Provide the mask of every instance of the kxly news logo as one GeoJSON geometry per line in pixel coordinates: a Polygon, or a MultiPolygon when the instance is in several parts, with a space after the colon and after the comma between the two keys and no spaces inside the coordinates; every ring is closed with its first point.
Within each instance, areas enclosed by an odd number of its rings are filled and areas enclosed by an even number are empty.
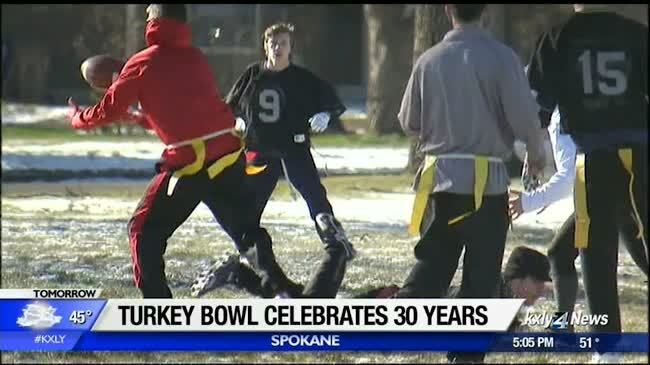
{"type": "Polygon", "coordinates": [[[523,324],[532,327],[541,327],[548,328],[552,330],[563,330],[571,328],[569,327],[582,326],[607,325],[609,320],[607,314],[601,314],[597,315],[589,314],[585,314],[581,312],[555,312],[554,316],[549,313],[528,313],[523,324]]]}

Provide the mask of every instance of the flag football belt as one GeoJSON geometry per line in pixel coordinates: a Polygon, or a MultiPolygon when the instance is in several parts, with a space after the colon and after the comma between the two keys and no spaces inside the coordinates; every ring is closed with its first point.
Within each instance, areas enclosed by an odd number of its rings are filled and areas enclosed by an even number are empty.
{"type": "MultiPolygon", "coordinates": [[[[253,163],[252,164],[247,161],[246,169],[245,170],[247,175],[257,175],[266,170],[269,164],[259,164],[257,165],[253,163]]],[[[305,134],[295,134],[293,139],[295,143],[304,143],[306,140],[305,134]]],[[[284,159],[281,159],[285,175],[285,178],[289,181],[287,172],[286,171],[286,167],[284,164],[284,159]]],[[[310,150],[315,151],[314,147],[310,147],[310,150]]],[[[327,172],[327,165],[325,165],[325,169],[327,172]]],[[[292,186],[294,185],[289,184],[292,186]]]]}
{"type": "Polygon", "coordinates": [[[408,231],[411,235],[416,236],[420,234],[420,228],[430,196],[435,186],[435,164],[438,159],[473,159],[475,164],[474,195],[474,210],[461,215],[448,221],[448,225],[452,225],[462,220],[478,210],[481,206],[488,176],[488,162],[503,162],[501,158],[486,156],[480,156],[469,154],[446,154],[444,155],[435,156],[429,155],[425,156],[424,165],[421,174],[415,197],[411,219],[408,231]]]}
{"type": "Polygon", "coordinates": [[[206,153],[206,141],[229,133],[240,138],[240,148],[233,152],[223,156],[208,166],[207,171],[209,178],[212,179],[218,175],[226,168],[234,164],[238,159],[244,149],[244,143],[240,136],[236,132],[234,128],[229,128],[193,139],[179,142],[173,144],[167,145],[166,149],[173,149],[188,146],[192,146],[195,156],[195,161],[174,172],[170,178],[166,195],[171,196],[179,179],[184,176],[194,175],[203,169],[206,153]]]}
{"type": "Polygon", "coordinates": [[[247,165],[245,170],[247,175],[256,175],[264,171],[267,167],[267,165],[258,166],[248,165],[247,165]]]}
{"type": "Polygon", "coordinates": [[[165,149],[174,149],[186,146],[193,145],[198,141],[205,141],[227,134],[235,134],[235,128],[228,128],[226,129],[220,130],[206,135],[191,139],[182,141],[167,145],[165,149]]]}
{"type": "MultiPolygon", "coordinates": [[[[587,197],[585,173],[585,154],[578,154],[576,160],[576,178],[574,194],[575,216],[576,229],[575,227],[574,246],[577,248],[587,248],[589,243],[589,235],[590,219],[587,207],[587,197]]],[[[645,242],[644,224],[639,213],[634,197],[633,191],[634,175],[632,165],[633,158],[632,153],[632,149],[628,148],[618,149],[618,155],[625,169],[630,176],[629,188],[628,189],[630,202],[634,212],[633,216],[639,232],[637,238],[645,242]]]]}

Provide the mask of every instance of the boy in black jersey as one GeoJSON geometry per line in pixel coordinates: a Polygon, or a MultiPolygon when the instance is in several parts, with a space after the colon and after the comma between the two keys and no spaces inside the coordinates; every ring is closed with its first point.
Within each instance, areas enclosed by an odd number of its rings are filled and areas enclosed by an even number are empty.
{"type": "Polygon", "coordinates": [[[576,214],[575,246],[581,249],[584,284],[590,311],[594,314],[609,314],[609,323],[592,326],[594,332],[622,332],[617,288],[618,228],[615,222],[625,221],[622,217],[633,216],[638,227],[638,237],[644,242],[647,258],[647,131],[648,115],[647,72],[648,66],[647,55],[648,27],[609,11],[602,5],[574,4],[575,14],[564,23],[541,36],[531,62],[529,77],[531,88],[537,92],[537,98],[542,110],[542,121],[547,124],[556,105],[560,110],[562,131],[571,135],[578,149],[574,195],[576,214]]]}
{"type": "Polygon", "coordinates": [[[345,108],[330,85],[306,69],[292,63],[290,59],[293,25],[280,23],[268,27],[264,33],[264,48],[266,59],[249,66],[235,83],[226,98],[227,103],[246,126],[247,164],[248,181],[256,192],[257,212],[261,215],[281,175],[284,174],[305,200],[309,208],[311,218],[315,221],[317,231],[325,246],[326,255],[319,269],[302,293],[288,293],[289,296],[324,297],[334,297],[342,281],[347,261],[354,257],[355,250],[347,238],[341,225],[335,218],[324,187],[321,183],[310,149],[310,131],[321,132],[327,128],[330,118],[337,117],[344,112],[345,108]]]}

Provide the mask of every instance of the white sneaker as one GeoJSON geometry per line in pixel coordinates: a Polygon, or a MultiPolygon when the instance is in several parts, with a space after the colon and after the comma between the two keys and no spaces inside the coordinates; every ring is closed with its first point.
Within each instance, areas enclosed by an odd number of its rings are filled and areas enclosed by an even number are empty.
{"type": "Polygon", "coordinates": [[[622,354],[609,352],[610,353],[594,353],[590,362],[590,363],[595,364],[619,364],[623,362],[623,358],[622,354]]]}

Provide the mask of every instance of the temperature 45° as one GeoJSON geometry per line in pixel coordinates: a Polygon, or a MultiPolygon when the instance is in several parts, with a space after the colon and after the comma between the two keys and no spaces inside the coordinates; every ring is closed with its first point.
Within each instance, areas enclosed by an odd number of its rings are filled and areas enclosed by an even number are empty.
{"type": "Polygon", "coordinates": [[[70,322],[74,324],[81,325],[85,323],[89,317],[91,317],[93,313],[91,310],[77,310],[72,312],[69,318],[70,322]]]}

